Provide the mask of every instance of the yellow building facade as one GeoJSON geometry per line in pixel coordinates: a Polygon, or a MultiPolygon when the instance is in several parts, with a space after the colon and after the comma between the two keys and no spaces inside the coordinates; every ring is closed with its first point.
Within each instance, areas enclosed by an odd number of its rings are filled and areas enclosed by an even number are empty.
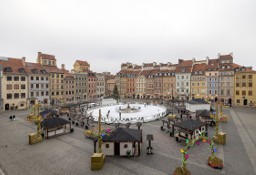
{"type": "Polygon", "coordinates": [[[250,67],[243,67],[239,68],[236,68],[235,71],[235,75],[234,82],[235,80],[234,97],[234,101],[235,105],[242,106],[251,106],[256,107],[256,71],[252,70],[252,68],[250,67]]]}

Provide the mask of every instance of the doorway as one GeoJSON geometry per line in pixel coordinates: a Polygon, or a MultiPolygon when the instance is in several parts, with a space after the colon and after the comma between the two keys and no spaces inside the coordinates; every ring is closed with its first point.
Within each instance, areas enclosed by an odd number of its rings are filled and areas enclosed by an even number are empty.
{"type": "Polygon", "coordinates": [[[5,110],[9,110],[9,104],[5,104],[5,110]]]}
{"type": "Polygon", "coordinates": [[[248,100],[246,99],[244,99],[244,104],[243,102],[244,106],[246,106],[248,105],[248,100]]]}
{"type": "Polygon", "coordinates": [[[233,99],[229,98],[228,103],[231,108],[232,105],[232,100],[233,99]]]}
{"type": "Polygon", "coordinates": [[[118,155],[119,157],[120,153],[120,142],[115,142],[114,145],[114,155],[118,155]]]}

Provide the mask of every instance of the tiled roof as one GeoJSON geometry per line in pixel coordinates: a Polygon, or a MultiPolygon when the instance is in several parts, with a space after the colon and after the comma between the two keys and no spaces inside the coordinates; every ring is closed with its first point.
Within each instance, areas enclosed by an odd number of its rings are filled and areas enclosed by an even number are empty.
{"type": "Polygon", "coordinates": [[[58,67],[54,66],[44,66],[45,70],[50,73],[63,73],[67,72],[67,70],[59,69],[58,67]]]}
{"type": "Polygon", "coordinates": [[[52,60],[56,60],[54,55],[44,54],[40,52],[38,52],[38,57],[40,57],[44,59],[52,60]]]}
{"type": "Polygon", "coordinates": [[[206,64],[202,63],[204,64],[197,64],[193,66],[192,73],[194,75],[204,75],[205,73],[206,64]],[[198,74],[199,71],[202,71],[202,74],[198,74]]]}
{"type": "Polygon", "coordinates": [[[1,60],[0,59],[0,64],[1,64],[3,68],[3,72],[6,73],[5,68],[9,67],[13,70],[9,73],[16,74],[25,74],[27,73],[25,67],[22,62],[22,59],[14,58],[8,58],[8,60],[7,61],[1,60]],[[19,69],[22,68],[25,70],[25,73],[23,73],[19,72],[19,69]]]}
{"type": "Polygon", "coordinates": [[[65,78],[74,78],[74,75],[70,73],[66,73],[64,74],[65,78]]]}
{"type": "Polygon", "coordinates": [[[151,70],[145,70],[141,71],[138,75],[139,76],[147,76],[153,71],[151,70]]]}
{"type": "Polygon", "coordinates": [[[76,62],[80,64],[82,66],[89,66],[88,62],[80,60],[76,60],[76,62]]]}
{"type": "Polygon", "coordinates": [[[197,120],[191,119],[187,119],[189,120],[185,120],[181,122],[173,124],[175,125],[173,126],[180,127],[182,129],[189,131],[193,131],[207,124],[204,122],[202,122],[197,120]]]}
{"type": "Polygon", "coordinates": [[[105,135],[102,137],[102,141],[105,142],[141,142],[142,138],[142,130],[135,129],[123,128],[117,128],[116,130],[112,131],[109,135],[105,135]]]}
{"type": "Polygon", "coordinates": [[[31,71],[34,69],[37,69],[38,73],[40,73],[40,70],[44,70],[43,66],[41,64],[37,63],[26,62],[25,64],[25,68],[28,73],[35,73],[31,71]]]}
{"type": "Polygon", "coordinates": [[[143,67],[153,67],[153,63],[144,63],[143,67]]]}
{"type": "Polygon", "coordinates": [[[183,67],[192,67],[193,61],[191,60],[185,60],[183,61],[179,64],[177,66],[178,68],[183,67]]]}
{"type": "Polygon", "coordinates": [[[217,70],[219,67],[219,59],[213,59],[209,60],[209,63],[207,64],[205,70],[206,68],[206,72],[207,71],[217,70]]]}

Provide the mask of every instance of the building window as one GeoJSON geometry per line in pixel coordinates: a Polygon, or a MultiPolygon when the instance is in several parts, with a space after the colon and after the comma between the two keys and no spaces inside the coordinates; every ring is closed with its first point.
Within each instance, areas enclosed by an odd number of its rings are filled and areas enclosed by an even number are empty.
{"type": "Polygon", "coordinates": [[[124,144],[124,148],[128,148],[128,145],[126,144],[124,144]]]}
{"type": "Polygon", "coordinates": [[[36,92],[36,96],[38,97],[39,96],[39,92],[36,92]]]}
{"type": "Polygon", "coordinates": [[[237,99],[237,103],[240,103],[240,99],[237,99]]]}
{"type": "Polygon", "coordinates": [[[109,144],[105,144],[105,147],[108,148],[109,148],[109,144]]]}
{"type": "Polygon", "coordinates": [[[39,84],[36,84],[36,88],[39,89],[39,84]]]}
{"type": "Polygon", "coordinates": [[[34,92],[31,92],[31,97],[35,96],[34,95],[34,92]]]}
{"type": "Polygon", "coordinates": [[[36,77],[36,81],[39,81],[39,77],[36,77]]]}
{"type": "Polygon", "coordinates": [[[35,84],[31,84],[31,89],[35,88],[34,87],[33,85],[35,84]]]}
{"type": "Polygon", "coordinates": [[[246,76],[244,75],[242,75],[242,79],[246,79],[246,76]]]}
{"type": "Polygon", "coordinates": [[[246,87],[246,83],[244,81],[242,84],[242,87],[246,87]]]}
{"type": "Polygon", "coordinates": [[[44,81],[44,77],[41,77],[41,81],[44,81]]]}
{"type": "Polygon", "coordinates": [[[239,87],[239,83],[236,83],[236,87],[239,87]]]}
{"type": "Polygon", "coordinates": [[[14,88],[15,90],[19,89],[19,84],[14,84],[14,88]]]}
{"type": "Polygon", "coordinates": [[[245,96],[246,95],[246,91],[242,91],[242,95],[245,96]]]}
{"type": "Polygon", "coordinates": [[[26,98],[26,97],[25,93],[21,93],[21,97],[22,99],[26,98]]]}
{"type": "Polygon", "coordinates": [[[19,81],[19,77],[15,76],[14,79],[14,81],[19,81]]]}
{"type": "Polygon", "coordinates": [[[248,79],[252,79],[252,75],[248,75],[248,79]]]}
{"type": "Polygon", "coordinates": [[[25,84],[21,84],[21,89],[26,89],[26,85],[25,84]]]}
{"type": "Polygon", "coordinates": [[[32,80],[34,80],[34,77],[32,76],[29,78],[32,80]]]}
{"type": "Polygon", "coordinates": [[[42,90],[41,95],[42,96],[44,96],[44,92],[42,90]]]}
{"type": "Polygon", "coordinates": [[[252,96],[253,95],[252,91],[248,91],[248,96],[252,96]]]}
{"type": "Polygon", "coordinates": [[[238,89],[236,92],[236,95],[239,95],[240,94],[238,89]]]}
{"type": "Polygon", "coordinates": [[[12,94],[7,94],[7,99],[12,99],[12,94]]]}
{"type": "Polygon", "coordinates": [[[46,96],[48,96],[48,91],[46,91],[46,96]]]}
{"type": "Polygon", "coordinates": [[[19,97],[19,93],[14,93],[14,99],[18,99],[19,97]]]}
{"type": "Polygon", "coordinates": [[[252,87],[253,83],[252,85],[252,82],[249,82],[248,87],[252,87]]]}
{"type": "Polygon", "coordinates": [[[12,81],[12,77],[11,76],[7,76],[7,81],[12,81]]]}
{"type": "Polygon", "coordinates": [[[21,81],[25,81],[26,79],[26,78],[22,76],[21,79],[21,81]]]}
{"type": "Polygon", "coordinates": [[[7,90],[11,90],[12,88],[12,84],[7,84],[7,90]]]}

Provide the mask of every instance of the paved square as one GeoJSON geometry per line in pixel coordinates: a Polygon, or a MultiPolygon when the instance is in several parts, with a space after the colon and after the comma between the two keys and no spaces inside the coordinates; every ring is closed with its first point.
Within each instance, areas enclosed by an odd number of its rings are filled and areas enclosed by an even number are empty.
{"type": "MultiPolygon", "coordinates": [[[[76,132],[54,138],[44,140],[43,142],[33,145],[28,145],[28,134],[36,131],[36,126],[25,119],[29,111],[10,111],[0,113],[0,174],[11,175],[50,175],[54,174],[65,175],[78,174],[95,175],[99,174],[110,175],[158,175],[173,174],[176,167],[181,165],[181,155],[178,149],[183,148],[184,144],[180,143],[176,143],[174,138],[170,137],[168,133],[160,131],[161,121],[156,121],[142,124],[143,134],[143,139],[142,152],[140,157],[127,158],[119,157],[107,157],[104,167],[101,171],[90,171],[90,157],[93,152],[93,141],[85,138],[82,127],[74,127],[76,132]],[[154,140],[152,143],[154,155],[147,156],[146,151],[148,144],[146,140],[146,134],[154,134],[154,140]],[[16,115],[16,120],[12,121],[8,120],[10,115],[16,115]]],[[[256,134],[256,109],[248,108],[239,108],[238,107],[224,109],[224,113],[230,116],[228,123],[220,123],[220,130],[227,134],[227,144],[223,146],[221,145],[215,145],[217,148],[217,156],[224,160],[224,170],[215,170],[207,166],[207,159],[210,153],[207,143],[194,146],[189,150],[188,168],[192,174],[200,175],[201,174],[217,175],[215,174],[237,175],[246,174],[251,175],[256,174],[256,134]]],[[[208,127],[209,135],[212,136],[214,132],[214,128],[208,127]]]]}

